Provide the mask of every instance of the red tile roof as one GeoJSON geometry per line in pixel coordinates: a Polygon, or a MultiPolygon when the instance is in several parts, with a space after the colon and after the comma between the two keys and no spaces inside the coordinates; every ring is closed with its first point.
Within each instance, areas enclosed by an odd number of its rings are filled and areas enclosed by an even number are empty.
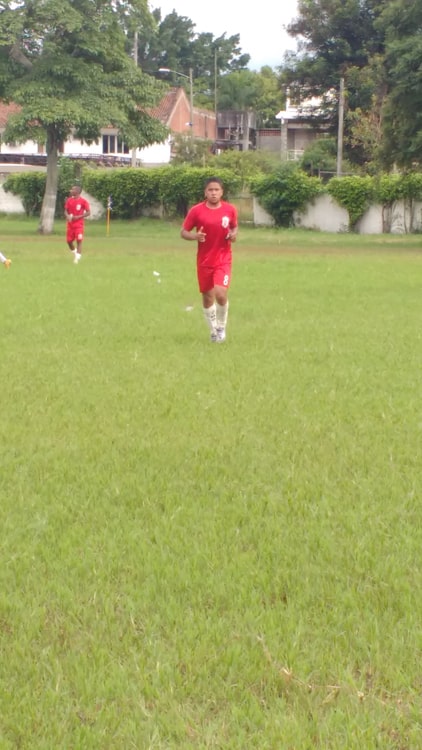
{"type": "Polygon", "coordinates": [[[168,125],[173,111],[179,98],[184,90],[179,87],[172,88],[164,95],[159,104],[149,110],[149,114],[153,117],[160,120],[164,125],[168,125]]]}

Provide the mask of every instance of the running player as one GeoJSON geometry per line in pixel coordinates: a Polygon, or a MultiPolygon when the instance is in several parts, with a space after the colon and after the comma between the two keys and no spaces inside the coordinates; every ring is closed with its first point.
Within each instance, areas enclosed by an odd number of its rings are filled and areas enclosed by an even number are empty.
{"type": "Polygon", "coordinates": [[[81,196],[81,187],[77,185],[73,185],[70,191],[70,196],[66,199],[64,208],[65,212],[65,217],[67,221],[66,232],[66,240],[69,248],[74,256],[74,263],[77,264],[81,258],[82,252],[82,246],[84,235],[84,219],[90,215],[90,207],[88,201],[81,196]]]}
{"type": "Polygon", "coordinates": [[[223,200],[223,184],[219,178],[213,176],[205,182],[205,201],[195,205],[190,209],[182,225],[181,234],[182,239],[197,241],[197,274],[199,287],[202,297],[204,315],[211,334],[211,342],[225,342],[229,303],[228,299],[228,291],[231,279],[232,257],[231,243],[236,240],[238,228],[237,211],[233,205],[223,200]]]}

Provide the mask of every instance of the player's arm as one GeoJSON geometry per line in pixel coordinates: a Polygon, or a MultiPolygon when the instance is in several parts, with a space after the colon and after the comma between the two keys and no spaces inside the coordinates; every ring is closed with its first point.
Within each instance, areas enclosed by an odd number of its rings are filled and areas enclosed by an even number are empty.
{"type": "Polygon", "coordinates": [[[233,212],[232,216],[231,218],[229,230],[226,238],[232,242],[235,242],[237,238],[238,229],[238,225],[237,210],[233,207],[232,206],[233,212]]]}
{"type": "Polygon", "coordinates": [[[73,215],[73,219],[74,221],[84,219],[89,217],[90,215],[90,211],[89,207],[85,207],[82,213],[82,214],[77,215],[73,215]]]}
{"type": "Polygon", "coordinates": [[[203,229],[203,226],[198,229],[194,228],[191,231],[182,226],[181,233],[181,237],[186,240],[201,242],[204,242],[206,238],[206,234],[203,229]]]}

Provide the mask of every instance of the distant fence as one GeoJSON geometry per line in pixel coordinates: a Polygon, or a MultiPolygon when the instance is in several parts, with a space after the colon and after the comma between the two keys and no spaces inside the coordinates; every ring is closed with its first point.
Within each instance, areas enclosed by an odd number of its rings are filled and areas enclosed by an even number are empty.
{"type": "MultiPolygon", "coordinates": [[[[61,154],[60,156],[76,161],[80,161],[93,162],[100,166],[110,167],[123,166],[131,166],[131,156],[96,154],[91,155],[83,154],[61,154]]],[[[9,164],[35,166],[46,166],[47,162],[47,154],[16,154],[0,153],[0,172],[1,170],[1,164],[9,164]]],[[[138,159],[137,165],[142,164],[138,159]]]]}

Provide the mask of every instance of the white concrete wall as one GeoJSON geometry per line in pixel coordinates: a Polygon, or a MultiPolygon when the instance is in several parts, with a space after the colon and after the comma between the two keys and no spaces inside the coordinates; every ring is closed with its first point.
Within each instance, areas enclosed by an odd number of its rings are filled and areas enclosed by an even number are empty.
{"type": "Polygon", "coordinates": [[[2,184],[0,184],[0,213],[13,214],[23,214],[24,210],[22,202],[20,198],[12,193],[6,193],[3,188],[2,184]]]}
{"type": "MultiPolygon", "coordinates": [[[[422,202],[415,202],[413,209],[413,217],[410,213],[409,206],[402,201],[398,201],[391,209],[385,209],[379,204],[372,205],[357,223],[356,232],[362,234],[382,234],[384,230],[387,233],[400,234],[412,231],[422,231],[422,202]]],[[[339,206],[328,194],[324,194],[319,196],[302,211],[294,213],[294,225],[297,227],[335,233],[345,232],[349,231],[349,220],[348,211],[339,206]]],[[[270,226],[274,224],[273,220],[260,205],[258,201],[254,201],[254,224],[270,226]]]]}
{"type": "Polygon", "coordinates": [[[295,226],[310,229],[315,229],[328,232],[344,232],[348,230],[349,221],[348,212],[337,204],[328,194],[323,194],[307,205],[304,211],[294,213],[294,220],[295,226]]]}
{"type": "MultiPolygon", "coordinates": [[[[24,208],[20,197],[8,192],[4,192],[3,183],[6,176],[1,174],[0,179],[0,213],[9,214],[24,214],[24,208]]],[[[82,194],[90,204],[91,212],[90,219],[101,219],[105,214],[105,208],[97,199],[82,191],[82,194]]]]}
{"type": "Polygon", "coordinates": [[[257,226],[274,226],[274,221],[272,217],[268,213],[260,204],[254,196],[253,201],[253,214],[254,224],[257,226]]]}

